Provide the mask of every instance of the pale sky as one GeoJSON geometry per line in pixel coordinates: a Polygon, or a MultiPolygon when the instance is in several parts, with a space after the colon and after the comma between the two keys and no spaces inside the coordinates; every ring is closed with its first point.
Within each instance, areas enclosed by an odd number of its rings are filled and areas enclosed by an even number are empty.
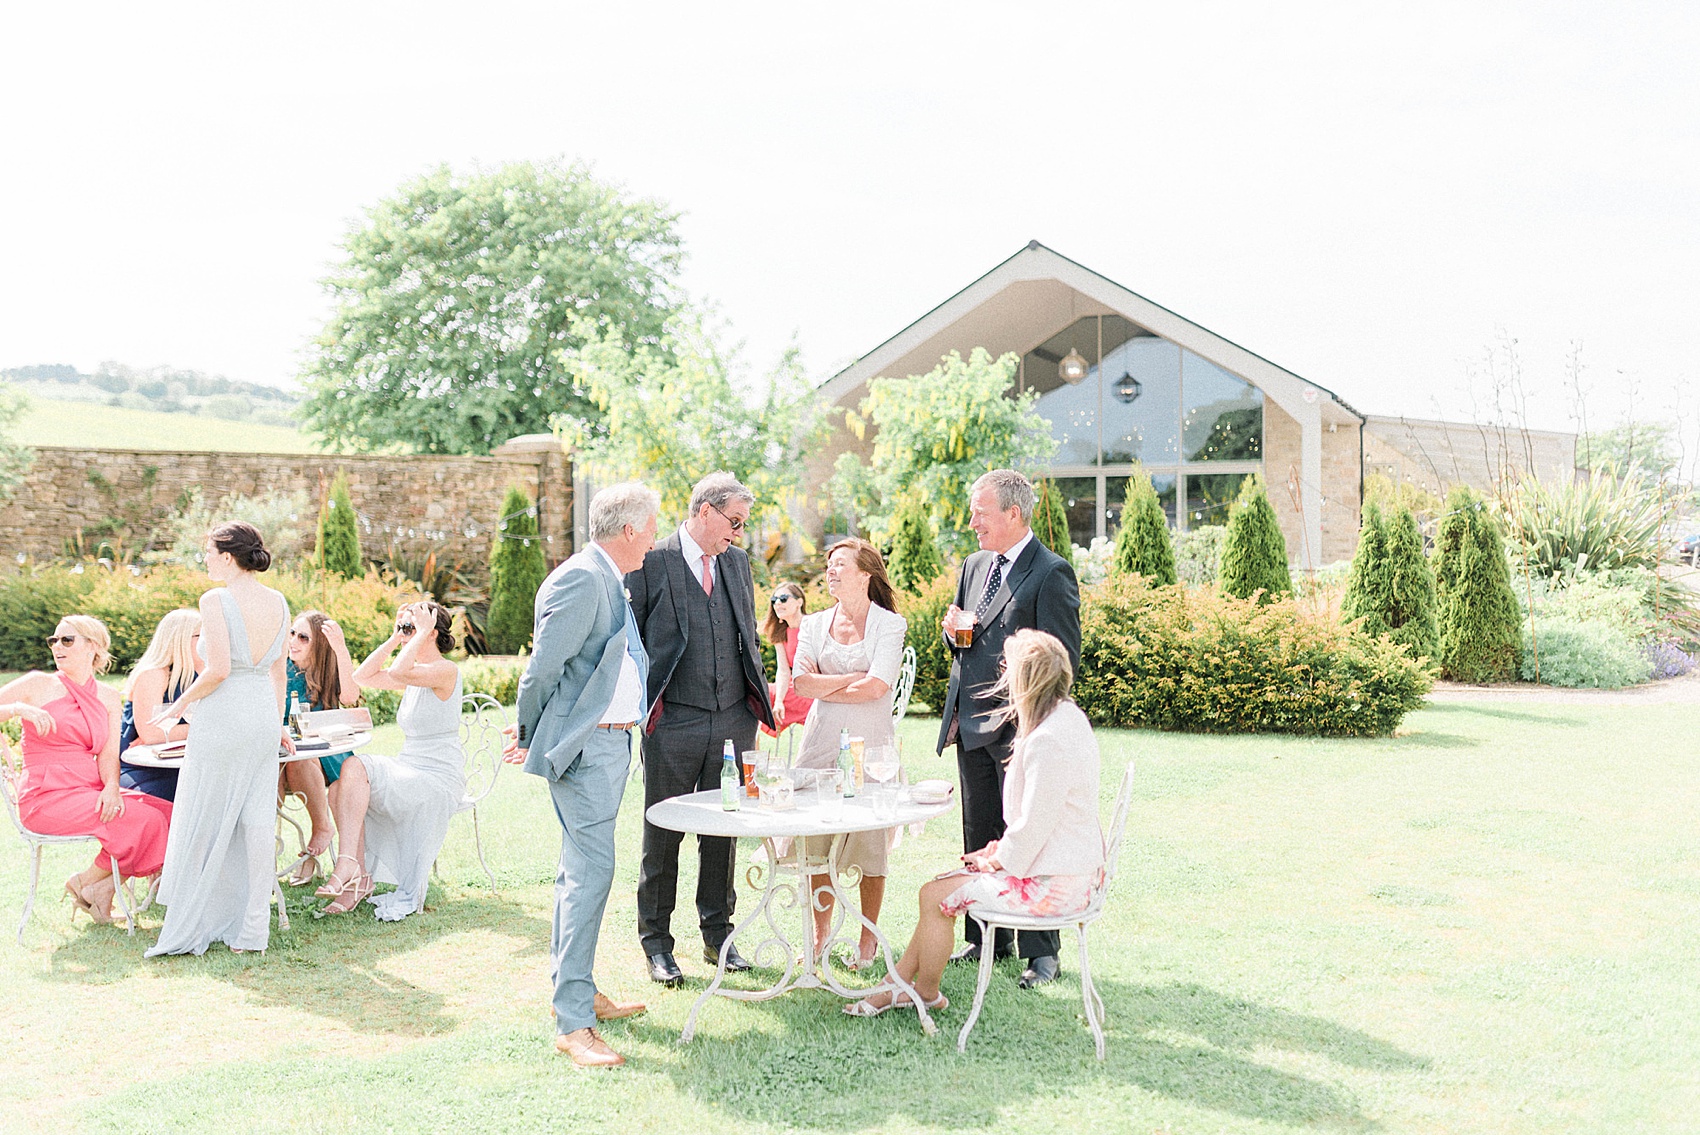
{"type": "Polygon", "coordinates": [[[1533,425],[1568,428],[1563,356],[1580,339],[1596,422],[1625,414],[1634,389],[1639,417],[1668,416],[1681,389],[1690,421],[1700,421],[1700,385],[1688,347],[1700,302],[1700,6],[1692,3],[1239,3],[726,5],[355,3],[273,5],[10,5],[0,19],[1,367],[43,362],[168,364],[287,385],[328,310],[318,284],[360,210],[428,168],[559,157],[590,162],[599,176],[682,211],[689,290],[717,304],[755,370],[766,370],[795,333],[817,379],[865,352],[1034,238],[1374,413],[1472,415],[1464,375],[1502,332],[1519,341],[1533,425]]]}

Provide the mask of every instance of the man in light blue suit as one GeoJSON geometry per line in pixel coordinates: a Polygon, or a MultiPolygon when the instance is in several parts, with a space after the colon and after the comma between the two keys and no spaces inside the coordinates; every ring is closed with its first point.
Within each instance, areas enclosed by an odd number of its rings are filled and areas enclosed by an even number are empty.
{"type": "Polygon", "coordinates": [[[515,737],[505,758],[546,779],[563,833],[551,939],[557,1050],[570,1055],[578,1066],[607,1067],[625,1062],[597,1033],[596,1022],[642,1013],[643,1005],[617,1003],[597,990],[593,975],[596,946],[615,867],[615,825],[630,767],[632,730],[646,718],[648,660],[624,589],[623,576],[637,567],[654,544],[659,495],[638,483],[626,483],[597,492],[589,507],[590,546],[555,568],[536,595],[532,658],[519,685],[515,737]]]}

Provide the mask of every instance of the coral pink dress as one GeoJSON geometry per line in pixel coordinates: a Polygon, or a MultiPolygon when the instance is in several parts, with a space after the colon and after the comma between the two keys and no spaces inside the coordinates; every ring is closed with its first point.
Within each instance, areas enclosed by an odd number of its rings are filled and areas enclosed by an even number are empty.
{"type": "Polygon", "coordinates": [[[24,770],[19,793],[19,814],[26,827],[38,833],[56,835],[93,835],[103,848],[95,865],[110,871],[114,857],[122,874],[130,878],[155,875],[163,865],[172,807],[168,801],[129,790],[122,791],[124,812],[107,823],[100,820],[98,798],[103,786],[98,767],[98,753],[108,739],[111,714],[101,700],[94,677],[81,687],[58,673],[67,694],[43,707],[55,721],[55,730],[43,736],[27,719],[22,724],[24,770]]]}
{"type": "MultiPolygon", "coordinates": [[[[799,627],[788,627],[786,643],[783,648],[787,665],[793,677],[793,684],[788,687],[784,703],[785,719],[779,731],[804,723],[814,701],[797,693],[794,686],[796,656],[799,643],[799,627]]],[[[769,736],[778,735],[771,727],[764,724],[760,726],[761,732],[769,736]]],[[[770,700],[777,687],[775,683],[770,685],[770,700]]]]}

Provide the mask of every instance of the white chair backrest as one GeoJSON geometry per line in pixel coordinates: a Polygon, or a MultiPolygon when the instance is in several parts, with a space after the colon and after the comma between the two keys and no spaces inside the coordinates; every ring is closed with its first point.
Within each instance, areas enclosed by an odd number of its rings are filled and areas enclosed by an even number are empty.
{"type": "Polygon", "coordinates": [[[307,712],[303,714],[303,728],[307,734],[322,734],[328,729],[343,729],[357,731],[369,731],[372,727],[370,710],[362,707],[307,712]]]}
{"type": "Polygon", "coordinates": [[[7,814],[19,834],[27,838],[32,834],[22,823],[18,808],[17,787],[14,778],[16,770],[21,771],[9,742],[4,736],[0,736],[0,794],[4,795],[7,814]]]}
{"type": "Polygon", "coordinates": [[[1116,874],[1120,848],[1130,807],[1135,771],[1135,764],[1130,760],[1122,778],[1105,843],[1105,890],[1116,874]]]}
{"type": "Polygon", "coordinates": [[[893,712],[894,723],[901,723],[906,714],[917,673],[917,654],[914,646],[907,646],[904,651],[902,668],[897,686],[894,693],[893,712]]]}
{"type": "Polygon", "coordinates": [[[507,724],[506,711],[494,698],[482,693],[465,694],[461,700],[461,740],[465,757],[466,787],[462,805],[477,805],[492,790],[502,762],[501,755],[506,742],[503,730],[507,724]]]}

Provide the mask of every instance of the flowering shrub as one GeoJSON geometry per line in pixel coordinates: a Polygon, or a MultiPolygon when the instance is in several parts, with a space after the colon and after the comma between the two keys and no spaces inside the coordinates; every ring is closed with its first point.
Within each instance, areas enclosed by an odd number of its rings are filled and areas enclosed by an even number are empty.
{"type": "Polygon", "coordinates": [[[1652,668],[1651,678],[1655,680],[1667,679],[1682,676],[1693,670],[1696,664],[1695,656],[1683,650],[1677,643],[1669,641],[1658,641],[1646,645],[1644,649],[1652,668]]]}
{"type": "Polygon", "coordinates": [[[1427,668],[1385,637],[1370,637],[1330,619],[1309,617],[1289,598],[1266,604],[1226,595],[1214,588],[1152,587],[1139,577],[1118,577],[1088,590],[1082,598],[1082,669],[1075,686],[1074,699],[1096,724],[1208,732],[1271,732],[1337,736],[1390,734],[1407,712],[1418,707],[1433,681],[1427,668]]]}
{"type": "Polygon", "coordinates": [[[1523,650],[1521,673],[1524,680],[1537,680],[1551,685],[1576,688],[1619,688],[1648,680],[1654,665],[1636,638],[1608,621],[1536,614],[1532,628],[1527,620],[1522,626],[1523,650]]]}

